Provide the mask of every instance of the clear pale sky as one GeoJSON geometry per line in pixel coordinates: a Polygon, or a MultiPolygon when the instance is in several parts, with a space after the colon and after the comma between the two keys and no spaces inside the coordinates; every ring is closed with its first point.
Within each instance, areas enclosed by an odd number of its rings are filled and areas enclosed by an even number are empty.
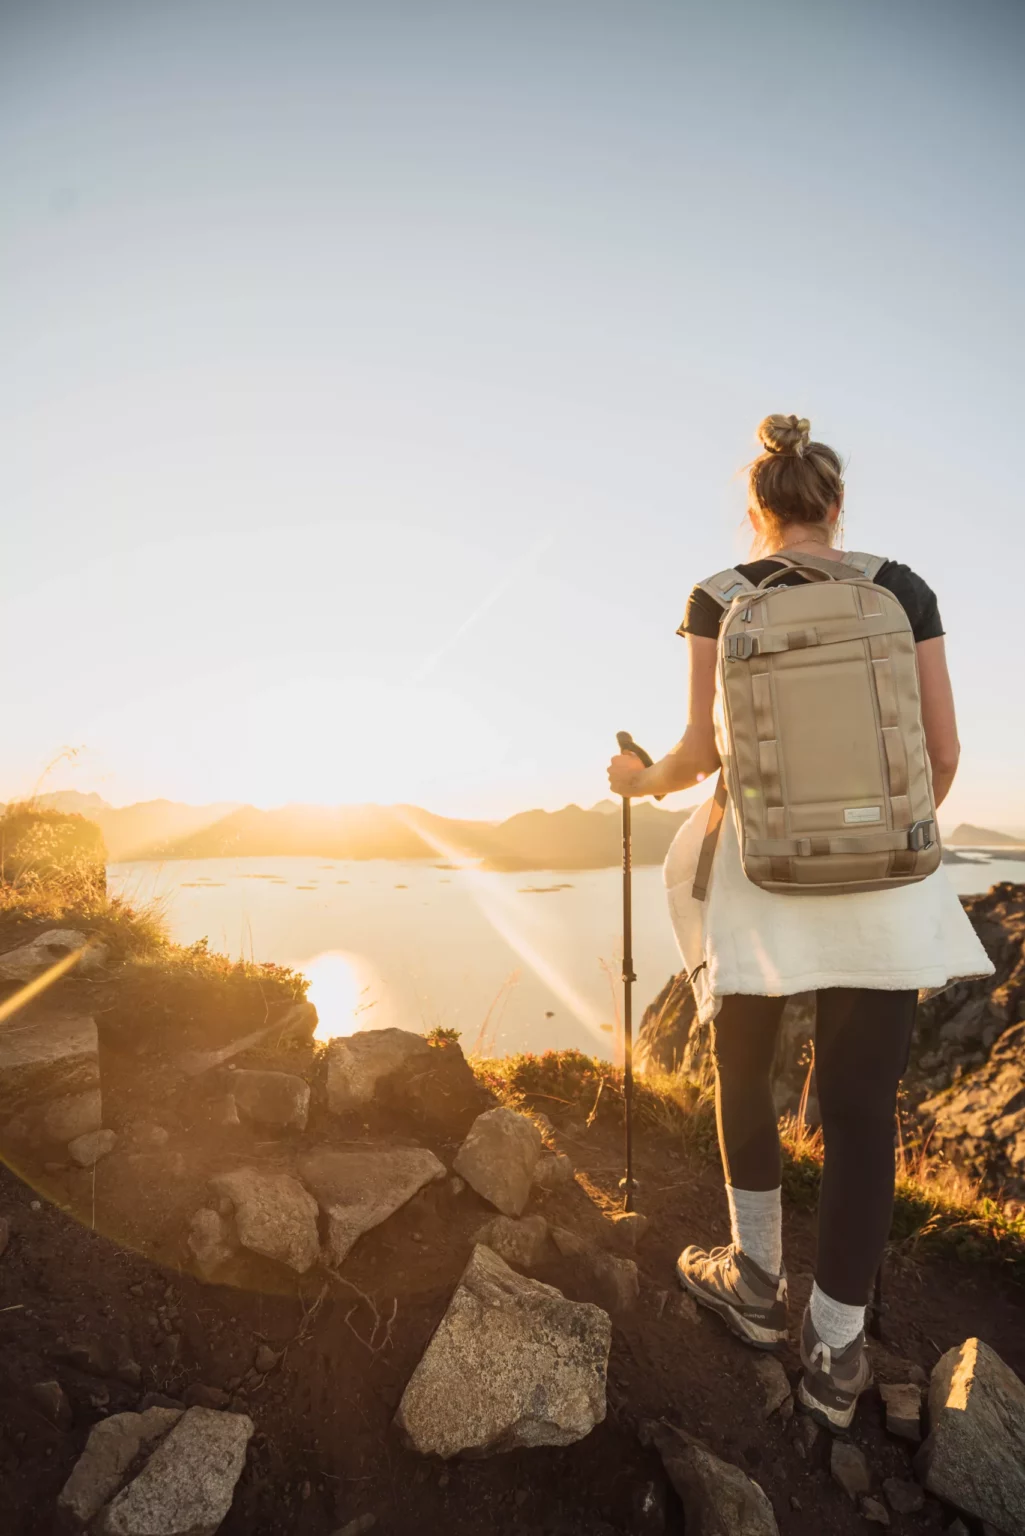
{"type": "Polygon", "coordinates": [[[742,467],[764,413],[797,411],[849,458],[847,543],[912,563],[939,591],[961,719],[964,767],[943,819],[1025,827],[1022,440],[1025,8],[989,0],[781,0],[776,5],[640,0],[177,1],[165,4],[6,0],[0,13],[0,469],[4,752],[0,798],[26,792],[65,745],[85,750],[45,785],[97,790],[110,800],[408,801],[462,816],[597,800],[619,727],[661,753],[679,736],[685,716],[684,645],[674,634],[691,583],[744,555],[742,467]]]}

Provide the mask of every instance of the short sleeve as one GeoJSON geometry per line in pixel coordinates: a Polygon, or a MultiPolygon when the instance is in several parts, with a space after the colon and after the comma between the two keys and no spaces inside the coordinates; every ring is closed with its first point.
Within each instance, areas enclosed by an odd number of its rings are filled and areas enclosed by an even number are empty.
{"type": "Polygon", "coordinates": [[[942,636],[945,632],[938,606],[936,594],[926,582],[907,566],[896,562],[888,562],[876,579],[893,592],[904,608],[909,620],[916,643],[942,636]]]}
{"type": "Polygon", "coordinates": [[[717,640],[723,610],[707,592],[696,586],[692,591],[687,602],[684,618],[676,632],[680,635],[693,634],[717,640]]]}

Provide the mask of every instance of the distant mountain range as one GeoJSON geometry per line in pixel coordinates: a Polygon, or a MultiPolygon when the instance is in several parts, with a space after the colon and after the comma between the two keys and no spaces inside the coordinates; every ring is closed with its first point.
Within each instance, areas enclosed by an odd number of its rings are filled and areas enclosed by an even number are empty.
{"type": "MultiPolygon", "coordinates": [[[[223,804],[198,807],[160,800],[113,808],[97,795],[70,791],[37,797],[40,804],[82,815],[100,825],[111,862],[283,855],[351,859],[433,859],[448,862],[471,859],[493,870],[574,870],[612,866],[621,862],[622,850],[618,803],[605,801],[588,810],[572,805],[556,812],[527,811],[497,823],[444,818],[415,807],[293,805],[265,811],[246,805],[223,804]]],[[[661,863],[677,830],[691,812],[663,810],[646,801],[633,806],[633,860],[639,865],[661,863]]]]}
{"type": "Polygon", "coordinates": [[[960,846],[978,848],[996,848],[1011,847],[1020,848],[1025,846],[1025,838],[982,828],[969,824],[960,824],[944,840],[945,846],[960,846]]]}

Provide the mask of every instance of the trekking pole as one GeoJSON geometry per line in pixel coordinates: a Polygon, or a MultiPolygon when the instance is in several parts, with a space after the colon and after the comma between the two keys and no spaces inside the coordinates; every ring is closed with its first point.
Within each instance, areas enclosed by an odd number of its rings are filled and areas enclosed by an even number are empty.
{"type": "MultiPolygon", "coordinates": [[[[624,1211],[633,1211],[637,1184],[633,1176],[632,1118],[633,1074],[632,985],[636,978],[633,969],[632,943],[631,816],[630,796],[623,795],[622,801],[623,875],[623,958],[622,977],[624,989],[624,1089],[625,1111],[625,1176],[619,1186],[624,1192],[624,1211]]],[[[634,742],[629,732],[621,731],[616,733],[620,753],[632,753],[646,767],[652,766],[651,756],[634,742]]]]}

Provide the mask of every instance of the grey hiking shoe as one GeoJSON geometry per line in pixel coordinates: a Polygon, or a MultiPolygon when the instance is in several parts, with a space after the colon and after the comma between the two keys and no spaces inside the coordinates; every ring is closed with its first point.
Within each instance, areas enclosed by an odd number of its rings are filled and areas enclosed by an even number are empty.
{"type": "Polygon", "coordinates": [[[774,1349],[787,1339],[787,1282],[785,1270],[778,1276],[771,1276],[742,1251],[731,1245],[708,1250],[695,1246],[686,1247],[677,1260],[677,1276],[682,1286],[701,1304],[719,1313],[737,1336],[757,1348],[774,1349]]]}
{"type": "Polygon", "coordinates": [[[846,1430],[854,1419],[858,1398],[872,1383],[873,1378],[864,1331],[840,1351],[833,1350],[818,1337],[811,1319],[810,1309],[806,1309],[801,1330],[800,1351],[804,1374],[797,1393],[799,1405],[813,1418],[834,1432],[846,1430]]]}

